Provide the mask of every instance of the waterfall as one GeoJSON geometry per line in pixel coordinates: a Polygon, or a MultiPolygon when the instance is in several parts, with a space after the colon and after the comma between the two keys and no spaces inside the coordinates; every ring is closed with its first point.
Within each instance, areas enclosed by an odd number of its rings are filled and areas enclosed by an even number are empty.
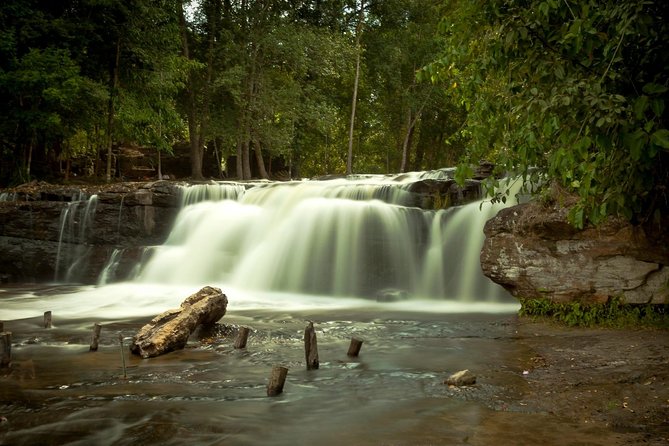
{"type": "MultiPolygon", "coordinates": [[[[334,296],[384,298],[389,295],[473,301],[496,301],[508,297],[505,291],[481,274],[479,259],[485,221],[496,213],[501,206],[478,202],[436,211],[407,206],[411,201],[401,178],[365,176],[354,180],[302,181],[283,183],[259,183],[243,186],[226,183],[188,186],[183,191],[183,207],[165,244],[155,249],[150,259],[141,266],[137,282],[175,285],[221,283],[240,289],[334,296]]],[[[450,169],[439,175],[451,174],[450,169]]]]}
{"type": "Polygon", "coordinates": [[[93,218],[96,210],[98,199],[96,194],[88,198],[82,193],[76,196],[62,209],[59,224],[59,238],[57,252],[55,272],[55,281],[73,282],[77,279],[79,270],[88,257],[89,249],[87,242],[93,228],[93,218]]]}

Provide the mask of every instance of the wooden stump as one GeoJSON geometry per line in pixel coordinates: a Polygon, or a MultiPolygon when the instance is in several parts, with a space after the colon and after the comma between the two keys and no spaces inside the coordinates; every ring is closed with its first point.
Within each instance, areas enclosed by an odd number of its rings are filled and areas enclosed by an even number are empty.
{"type": "Polygon", "coordinates": [[[351,338],[351,340],[347,355],[351,357],[356,357],[358,356],[362,346],[363,342],[362,340],[355,338],[351,338]]]}
{"type": "Polygon", "coordinates": [[[51,311],[48,311],[44,312],[44,328],[52,328],[52,313],[51,311]]]}
{"type": "Polygon", "coordinates": [[[309,322],[309,323],[305,329],[304,337],[305,349],[305,355],[307,366],[307,370],[318,369],[319,367],[319,362],[317,344],[316,333],[314,327],[313,322],[309,322]]]}
{"type": "Polygon", "coordinates": [[[286,367],[278,366],[274,366],[273,368],[267,388],[267,396],[276,396],[282,393],[288,370],[286,367]]]}
{"type": "Polygon", "coordinates": [[[237,349],[241,349],[246,347],[247,342],[250,331],[251,330],[247,327],[240,327],[238,335],[234,344],[234,348],[237,349]]]}
{"type": "Polygon", "coordinates": [[[5,368],[10,366],[11,360],[11,344],[12,332],[0,332],[0,368],[5,368]]]}
{"type": "Polygon", "coordinates": [[[90,346],[90,351],[97,351],[98,349],[100,334],[102,326],[98,323],[95,323],[94,326],[91,343],[90,346]]]}
{"type": "Polygon", "coordinates": [[[123,375],[123,379],[127,379],[126,363],[125,356],[124,346],[123,337],[121,333],[119,333],[118,338],[119,338],[120,348],[122,363],[123,375]]]}

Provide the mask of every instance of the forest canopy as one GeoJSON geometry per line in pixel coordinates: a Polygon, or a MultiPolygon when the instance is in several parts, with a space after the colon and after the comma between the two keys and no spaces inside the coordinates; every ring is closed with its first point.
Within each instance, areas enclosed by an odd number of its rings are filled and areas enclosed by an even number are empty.
{"type": "Polygon", "coordinates": [[[433,168],[456,164],[463,147],[457,134],[463,116],[442,89],[416,81],[415,72],[439,55],[441,37],[437,32],[442,4],[429,0],[206,0],[183,2],[176,0],[65,0],[61,1],[9,0],[0,4],[0,97],[6,105],[0,113],[1,184],[19,183],[34,178],[63,177],[71,162],[84,167],[85,174],[109,180],[117,176],[115,161],[119,146],[130,144],[154,150],[156,154],[170,154],[178,144],[189,146],[192,179],[201,179],[208,172],[243,179],[270,176],[269,161],[280,159],[291,177],[358,172],[380,173],[433,168]]]}
{"type": "Polygon", "coordinates": [[[191,178],[203,179],[206,171],[241,179],[272,176],[272,160],[280,160],[283,178],[359,172],[380,173],[439,168],[459,164],[459,177],[463,179],[480,160],[495,162],[497,174],[514,173],[536,184],[556,184],[579,197],[570,217],[577,227],[615,214],[639,222],[659,220],[668,208],[669,126],[667,122],[668,7],[665,1],[529,0],[204,0],[183,2],[179,0],[7,0],[0,5],[0,101],[0,185],[16,184],[34,179],[64,180],[75,163],[85,176],[110,181],[119,177],[115,162],[121,146],[134,145],[153,152],[160,172],[160,155],[170,155],[180,144],[189,154],[191,178]]]}

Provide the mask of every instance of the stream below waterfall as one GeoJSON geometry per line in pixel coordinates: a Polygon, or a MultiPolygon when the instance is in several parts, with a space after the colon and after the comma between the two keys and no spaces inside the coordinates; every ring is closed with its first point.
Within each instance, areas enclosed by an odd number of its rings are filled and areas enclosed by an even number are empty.
{"type": "MultiPolygon", "coordinates": [[[[560,389],[537,390],[534,368],[545,364],[535,342],[543,337],[529,332],[517,315],[518,301],[482,275],[478,258],[483,241],[483,225],[502,205],[478,202],[434,211],[413,206],[402,184],[364,177],[357,180],[244,185],[225,183],[183,187],[183,206],[164,245],[149,247],[130,277],[116,277],[116,267],[124,249],[115,250],[96,285],[60,284],[0,284],[0,320],[11,334],[11,366],[0,371],[0,445],[302,445],[441,445],[538,444],[623,445],[629,439],[588,418],[583,425],[567,413],[556,413],[543,402],[557,397],[560,389]],[[213,331],[193,333],[185,349],[148,360],[128,354],[129,341],[147,321],[180,303],[204,285],[220,287],[229,299],[228,311],[213,331]],[[320,369],[306,371],[303,338],[307,322],[314,321],[320,356],[320,369]],[[267,398],[266,385],[275,364],[290,369],[283,394],[267,398]],[[443,381],[451,374],[467,368],[478,377],[475,386],[449,387],[443,381]],[[252,329],[247,349],[232,348],[240,326],[252,329]],[[94,322],[103,325],[99,351],[88,351],[94,322]],[[345,354],[352,336],[364,340],[360,356],[352,359],[345,354]],[[53,328],[43,328],[43,313],[52,310],[53,328]]],[[[95,195],[63,207],[55,279],[68,281],[85,262],[86,238],[94,231],[95,195]]],[[[563,332],[548,339],[562,347],[543,352],[579,355],[560,343],[572,342],[563,332]]]]}
{"type": "Polygon", "coordinates": [[[455,305],[416,301],[381,303],[363,299],[341,299],[269,293],[250,296],[230,290],[228,311],[215,331],[194,334],[185,349],[147,360],[130,355],[126,348],[132,335],[157,312],[176,306],[191,289],[121,284],[101,287],[83,287],[56,285],[3,287],[0,300],[6,330],[12,332],[12,367],[0,377],[0,414],[5,418],[0,427],[0,445],[292,445],[316,443],[326,445],[590,444],[595,445],[626,444],[603,425],[578,425],[566,414],[548,413],[529,397],[528,365],[536,354],[525,336],[518,335],[523,326],[516,315],[517,303],[455,305]],[[305,368],[303,334],[308,320],[316,324],[321,368],[309,371],[305,368]],[[283,394],[267,398],[266,387],[273,365],[282,365],[290,369],[283,394]],[[476,386],[452,388],[442,383],[451,373],[467,368],[477,375],[476,386]],[[239,326],[253,329],[246,349],[234,350],[233,344],[239,326]],[[99,351],[88,351],[94,321],[103,324],[99,351]],[[345,356],[352,336],[365,340],[358,358],[345,356]],[[42,312],[47,309],[53,310],[53,329],[44,329],[42,312]],[[126,379],[123,373],[119,334],[125,341],[126,379]]]}

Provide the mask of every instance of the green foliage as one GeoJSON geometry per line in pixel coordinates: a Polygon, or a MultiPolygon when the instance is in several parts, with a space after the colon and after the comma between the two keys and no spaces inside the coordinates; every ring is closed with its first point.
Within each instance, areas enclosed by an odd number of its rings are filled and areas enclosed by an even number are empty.
{"type": "MultiPolygon", "coordinates": [[[[7,106],[0,108],[0,184],[28,180],[30,176],[56,176],[64,161],[78,159],[76,164],[104,168],[108,150],[123,143],[132,143],[168,152],[177,140],[190,139],[195,143],[195,165],[202,150],[216,148],[220,159],[259,147],[266,158],[281,157],[292,165],[294,174],[309,176],[345,172],[349,121],[357,54],[362,54],[354,139],[354,171],[382,172],[436,168],[454,164],[462,154],[467,136],[461,132],[467,109],[447,91],[416,79],[416,69],[437,57],[445,39],[436,32],[442,7],[432,0],[339,1],[303,0],[296,2],[269,0],[263,2],[208,0],[186,3],[174,0],[67,0],[56,2],[13,0],[0,3],[0,101],[7,106]],[[360,38],[361,53],[356,46],[356,26],[362,16],[364,21],[360,38]],[[180,13],[187,6],[183,22],[180,13]]],[[[665,145],[669,135],[659,131],[652,140],[665,145]]],[[[658,109],[651,97],[657,89],[649,88],[648,110],[658,109]]]]}
{"type": "Polygon", "coordinates": [[[662,328],[669,328],[669,305],[638,305],[622,304],[620,298],[613,298],[605,303],[586,304],[579,302],[556,303],[544,298],[528,299],[521,299],[521,308],[518,315],[539,318],[547,318],[564,324],[568,326],[577,326],[588,327],[592,326],[615,327],[629,327],[640,326],[662,328]]]}
{"type": "Polygon", "coordinates": [[[495,161],[499,172],[516,172],[531,181],[543,173],[580,197],[570,214],[571,222],[579,228],[590,222],[596,224],[610,215],[621,215],[631,220],[644,221],[658,209],[665,213],[669,206],[669,150],[669,125],[666,112],[669,56],[669,14],[666,1],[581,2],[496,0],[488,1],[451,0],[444,2],[446,11],[440,28],[446,41],[440,58],[424,68],[422,76],[443,85],[467,110],[466,124],[461,131],[468,141],[468,156],[462,160],[463,167],[482,159],[495,161]]]}

